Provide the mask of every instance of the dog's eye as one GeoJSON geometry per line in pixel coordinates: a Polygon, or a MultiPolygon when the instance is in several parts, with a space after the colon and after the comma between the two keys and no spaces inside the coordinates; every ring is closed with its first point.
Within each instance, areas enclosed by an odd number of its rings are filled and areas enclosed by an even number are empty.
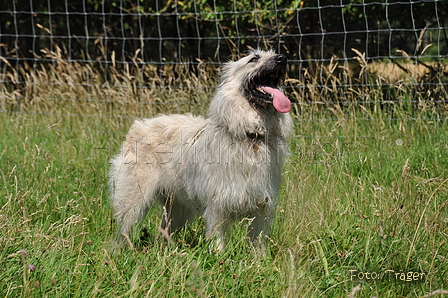
{"type": "Polygon", "coordinates": [[[260,58],[258,57],[254,57],[248,61],[250,62],[248,63],[258,62],[260,58]]]}

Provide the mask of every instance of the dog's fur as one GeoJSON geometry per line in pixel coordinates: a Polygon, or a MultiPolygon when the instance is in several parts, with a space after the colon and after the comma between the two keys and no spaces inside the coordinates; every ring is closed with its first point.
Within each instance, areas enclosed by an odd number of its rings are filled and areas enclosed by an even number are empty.
{"type": "Polygon", "coordinates": [[[208,118],[185,115],[161,115],[154,118],[135,121],[129,131],[120,153],[112,159],[110,177],[111,198],[117,222],[120,227],[120,234],[128,239],[132,226],[143,218],[153,201],[160,201],[166,208],[166,215],[161,227],[170,232],[179,228],[199,215],[204,217],[206,224],[206,239],[216,237],[216,249],[224,248],[224,236],[229,223],[236,219],[247,217],[252,219],[249,232],[250,238],[263,249],[270,222],[275,208],[279,188],[281,164],[288,150],[285,138],[292,132],[292,119],[288,112],[278,112],[272,103],[273,99],[269,94],[260,90],[259,86],[264,85],[277,88],[282,84],[286,70],[286,58],[271,51],[253,50],[245,57],[235,62],[228,62],[223,67],[219,85],[208,111],[208,118]]]}

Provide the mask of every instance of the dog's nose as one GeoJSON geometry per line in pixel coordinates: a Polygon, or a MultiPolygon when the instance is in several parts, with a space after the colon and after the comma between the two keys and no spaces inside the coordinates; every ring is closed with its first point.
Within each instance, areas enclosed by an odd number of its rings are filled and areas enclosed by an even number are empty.
{"type": "Polygon", "coordinates": [[[276,63],[281,64],[285,64],[287,61],[287,59],[285,55],[279,54],[281,55],[277,55],[275,59],[276,63]]]}

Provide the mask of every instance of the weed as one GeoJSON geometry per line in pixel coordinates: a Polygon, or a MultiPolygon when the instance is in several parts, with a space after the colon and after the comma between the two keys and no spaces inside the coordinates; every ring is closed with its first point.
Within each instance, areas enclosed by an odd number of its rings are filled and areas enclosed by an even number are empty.
{"type": "Polygon", "coordinates": [[[285,165],[280,199],[266,257],[260,257],[251,249],[242,225],[247,225],[246,220],[234,225],[226,251],[221,254],[211,253],[203,235],[203,223],[200,219],[173,237],[173,243],[168,243],[159,236],[160,212],[155,207],[133,236],[137,250],[114,250],[112,242],[117,232],[112,220],[107,187],[108,159],[117,152],[123,137],[134,118],[151,116],[161,113],[184,113],[205,114],[216,83],[216,70],[201,65],[193,74],[182,65],[167,69],[161,74],[148,64],[138,70],[139,60],[124,71],[108,68],[108,80],[104,79],[104,69],[64,61],[56,52],[44,54],[56,57],[55,64],[34,68],[10,68],[2,73],[12,84],[0,88],[3,136],[0,140],[0,248],[0,292],[5,297],[79,296],[92,297],[197,297],[407,297],[446,294],[448,261],[447,236],[448,193],[447,172],[448,157],[446,107],[433,99],[435,93],[446,95],[443,85],[423,92],[411,84],[389,84],[386,91],[382,79],[367,75],[367,68],[359,78],[334,63],[321,71],[326,76],[323,83],[307,72],[301,80],[290,79],[285,87],[295,104],[296,133],[290,141],[291,155],[285,165]],[[406,281],[409,272],[423,274],[421,280],[406,281]],[[359,84],[368,80],[372,87],[359,84]]]}

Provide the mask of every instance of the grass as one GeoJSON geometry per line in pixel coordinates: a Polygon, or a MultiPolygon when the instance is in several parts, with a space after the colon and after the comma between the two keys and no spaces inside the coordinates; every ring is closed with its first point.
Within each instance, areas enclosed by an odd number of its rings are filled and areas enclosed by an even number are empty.
{"type": "MultiPolygon", "coordinates": [[[[279,203],[266,257],[259,256],[249,245],[245,232],[248,220],[242,220],[233,228],[227,248],[222,254],[211,252],[204,238],[204,222],[200,219],[174,236],[174,244],[165,243],[156,231],[161,219],[159,207],[154,208],[132,236],[138,249],[114,251],[112,241],[117,233],[108,200],[107,179],[108,161],[118,150],[121,140],[135,117],[149,117],[159,113],[191,112],[204,115],[213,89],[207,88],[215,83],[214,73],[202,68],[196,76],[183,74],[175,78],[168,73],[169,84],[184,88],[164,88],[155,81],[145,82],[150,88],[137,88],[141,82],[137,74],[113,72],[107,86],[94,70],[74,64],[65,64],[62,60],[58,64],[31,73],[21,69],[23,76],[28,75],[25,83],[15,82],[15,88],[1,87],[2,107],[0,149],[0,248],[0,292],[3,297],[433,297],[446,297],[448,288],[448,174],[448,142],[446,121],[436,121],[445,116],[444,107],[422,100],[417,108],[411,100],[414,91],[399,85],[394,92],[398,102],[384,103],[380,90],[303,89],[290,89],[290,96],[299,102],[294,112],[296,127],[295,135],[290,141],[291,155],[285,166],[279,203]],[[346,103],[342,105],[322,102],[322,97],[346,103]],[[408,272],[416,273],[421,279],[409,281],[408,272]],[[315,104],[305,104],[306,97],[315,104]],[[193,86],[203,87],[199,93],[193,86]],[[68,72],[71,76],[55,75],[68,72]]],[[[3,74],[15,79],[21,75],[12,68],[3,74]]],[[[329,73],[328,86],[340,79],[329,73]]],[[[146,70],[148,76],[153,75],[151,68],[146,70]]]]}

